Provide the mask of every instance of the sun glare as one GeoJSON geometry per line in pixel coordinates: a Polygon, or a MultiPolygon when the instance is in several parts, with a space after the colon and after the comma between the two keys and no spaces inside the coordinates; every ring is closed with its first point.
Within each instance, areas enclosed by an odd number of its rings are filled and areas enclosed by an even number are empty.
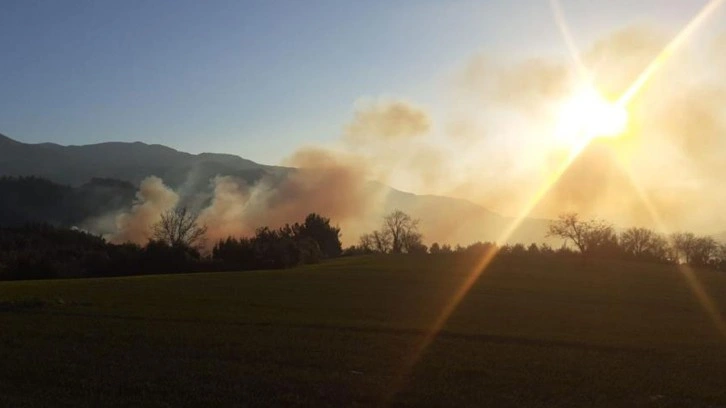
{"type": "Polygon", "coordinates": [[[607,100],[598,92],[594,89],[587,89],[576,94],[564,104],[560,112],[557,134],[560,141],[572,146],[577,146],[599,137],[607,137],[611,138],[620,136],[626,129],[628,121],[628,114],[625,108],[619,104],[607,100]]]}

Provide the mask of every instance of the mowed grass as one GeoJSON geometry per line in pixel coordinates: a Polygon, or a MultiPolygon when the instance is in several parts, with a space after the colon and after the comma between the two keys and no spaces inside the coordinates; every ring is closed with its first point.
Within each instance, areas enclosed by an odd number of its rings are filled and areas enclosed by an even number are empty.
{"type": "MultiPolygon", "coordinates": [[[[726,341],[683,277],[676,267],[649,264],[568,260],[499,260],[481,276],[430,346],[421,353],[416,353],[440,312],[471,271],[472,261],[430,257],[369,257],[342,259],[293,270],[0,283],[0,406],[481,406],[582,406],[703,407],[726,406],[726,341]]],[[[719,311],[726,310],[726,274],[708,271],[694,272],[719,311]]]]}

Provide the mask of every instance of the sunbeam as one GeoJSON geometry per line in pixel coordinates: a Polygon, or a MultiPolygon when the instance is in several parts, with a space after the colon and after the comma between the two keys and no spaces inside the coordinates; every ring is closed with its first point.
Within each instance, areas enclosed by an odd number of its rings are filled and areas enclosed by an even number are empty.
{"type": "Polygon", "coordinates": [[[590,74],[582,59],[581,54],[575,42],[562,8],[560,0],[550,0],[551,8],[555,22],[560,32],[569,52],[570,57],[581,79],[588,83],[591,82],[590,74]]]}
{"type": "MultiPolygon", "coordinates": [[[[724,339],[726,339],[726,322],[719,309],[709,295],[691,267],[688,265],[679,263],[678,266],[679,271],[693,294],[711,320],[715,328],[724,339]]],[[[664,235],[667,239],[671,240],[671,233],[672,233],[649,198],[647,194],[633,176],[632,172],[628,166],[620,160],[616,162],[626,175],[628,181],[633,188],[655,224],[659,232],[664,235]]]]}
{"type": "Polygon", "coordinates": [[[726,0],[710,0],[699,12],[664,48],[637,78],[618,100],[617,103],[622,106],[627,105],[634,97],[638,93],[660,68],[690,37],[723,3],[726,0]]]}
{"type": "MultiPolygon", "coordinates": [[[[482,257],[468,274],[464,282],[452,295],[450,300],[436,317],[427,333],[406,360],[402,372],[394,389],[394,394],[403,380],[418,362],[423,354],[446,324],[452,314],[475,283],[487,269],[498,253],[492,250],[482,257]]],[[[647,67],[617,100],[615,104],[624,109],[668,59],[674,54],[725,0],[710,0],[687,24],[647,67]]],[[[569,155],[559,167],[553,172],[533,195],[523,210],[508,226],[498,239],[499,243],[506,242],[526,218],[569,168],[573,162],[588,145],[596,135],[588,134],[580,138],[572,148],[569,155]]],[[[687,267],[681,267],[681,272],[690,288],[721,334],[726,338],[726,325],[717,308],[691,269],[687,267]]],[[[591,84],[591,76],[582,61],[558,0],[551,0],[553,14],[579,75],[591,84]]],[[[628,174],[644,204],[662,231],[667,231],[659,215],[642,190],[637,186],[628,170],[628,174]]],[[[593,132],[589,127],[586,131],[593,132]]]]}
{"type": "MultiPolygon", "coordinates": [[[[498,249],[492,248],[479,260],[467,275],[464,281],[454,293],[449,301],[437,316],[419,344],[414,349],[408,358],[404,360],[402,374],[397,376],[397,385],[393,387],[395,394],[406,376],[413,368],[423,354],[446,324],[452,314],[472,287],[486,270],[497,255],[498,249]]],[[[589,143],[591,139],[583,140],[583,142],[575,146],[566,159],[548,178],[544,184],[535,192],[528,204],[497,239],[498,244],[506,242],[519,227],[526,218],[553,186],[570,167],[574,161],[589,143]]]]}

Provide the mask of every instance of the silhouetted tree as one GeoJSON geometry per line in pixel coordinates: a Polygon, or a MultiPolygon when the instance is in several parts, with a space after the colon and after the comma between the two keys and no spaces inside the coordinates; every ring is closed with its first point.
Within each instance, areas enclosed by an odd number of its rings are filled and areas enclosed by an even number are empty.
{"type": "Polygon", "coordinates": [[[153,239],[175,247],[185,247],[198,249],[203,245],[204,237],[207,230],[207,226],[200,226],[197,221],[197,214],[190,211],[185,207],[180,207],[166,212],[161,216],[161,220],[153,226],[153,239]]]}
{"type": "Polygon", "coordinates": [[[355,256],[368,255],[372,253],[372,251],[364,248],[359,245],[351,245],[343,250],[342,256],[355,256]]]}
{"type": "Polygon", "coordinates": [[[401,253],[407,250],[406,246],[409,245],[411,246],[421,242],[421,236],[418,232],[418,226],[419,220],[414,219],[404,212],[399,210],[396,210],[384,217],[384,221],[382,231],[389,235],[391,240],[391,253],[401,253]]]}
{"type": "Polygon", "coordinates": [[[586,221],[580,220],[576,213],[567,213],[561,215],[549,225],[547,236],[556,236],[572,242],[582,254],[601,253],[609,252],[617,248],[617,240],[612,225],[600,220],[590,220],[586,221]]]}
{"type": "Polygon", "coordinates": [[[718,243],[711,237],[706,236],[700,237],[696,236],[692,233],[688,232],[680,232],[671,235],[672,244],[678,261],[684,263],[699,266],[706,266],[710,264],[713,259],[717,256],[719,247],[718,243]]]}
{"type": "Polygon", "coordinates": [[[330,219],[326,218],[314,213],[310,213],[302,224],[295,223],[295,225],[283,227],[287,234],[296,240],[310,239],[316,242],[322,255],[326,258],[331,258],[340,256],[342,251],[342,245],[340,239],[340,228],[331,226],[330,219]]]}
{"type": "Polygon", "coordinates": [[[151,240],[142,250],[140,259],[141,263],[141,268],[144,273],[158,274],[163,273],[178,273],[191,272],[196,269],[196,263],[200,258],[200,253],[194,247],[180,244],[172,245],[165,241],[151,240]]]}
{"type": "Polygon", "coordinates": [[[701,237],[697,237],[692,248],[692,252],[690,256],[690,260],[692,265],[703,267],[710,265],[712,260],[715,258],[718,252],[719,245],[711,236],[703,236],[701,237]]]}
{"type": "Polygon", "coordinates": [[[418,220],[413,219],[407,214],[398,209],[384,217],[382,228],[360,237],[359,244],[362,248],[368,251],[382,253],[420,253],[424,251],[425,246],[422,242],[422,236],[418,231],[418,220]]]}
{"type": "Polygon", "coordinates": [[[106,243],[102,238],[82,231],[55,227],[47,224],[39,224],[13,228],[0,228],[0,263],[2,267],[0,279],[26,279],[59,278],[117,275],[135,273],[139,269],[138,256],[141,249],[134,245],[124,245],[118,246],[106,243]]]}
{"type": "Polygon", "coordinates": [[[371,235],[374,246],[374,251],[381,253],[389,253],[392,249],[392,237],[388,231],[374,231],[371,235]]]}
{"type": "Polygon", "coordinates": [[[537,245],[536,243],[531,243],[527,249],[527,253],[530,255],[535,256],[537,256],[541,254],[540,249],[537,245]]]}
{"type": "Polygon", "coordinates": [[[571,257],[576,254],[576,252],[565,244],[564,243],[561,247],[554,251],[554,254],[560,257],[571,257]]]}
{"type": "Polygon", "coordinates": [[[362,234],[359,239],[359,243],[358,247],[364,252],[366,253],[370,253],[375,252],[375,244],[374,239],[372,234],[362,234]]]}
{"type": "Polygon", "coordinates": [[[721,270],[726,269],[726,244],[719,244],[716,250],[713,261],[713,265],[716,269],[721,270]]]}
{"type": "MultiPolygon", "coordinates": [[[[306,231],[304,225],[297,224],[287,225],[277,230],[266,227],[258,228],[252,238],[236,238],[230,237],[215,244],[212,250],[212,259],[218,267],[226,270],[269,269],[285,268],[305,264],[318,263],[324,256],[317,240],[306,235],[316,235],[322,239],[333,237],[337,238],[339,230],[331,227],[327,232],[322,228],[316,231],[312,228],[306,231]]],[[[321,217],[322,221],[319,225],[324,226],[329,222],[321,217]]]]}
{"type": "Polygon", "coordinates": [[[637,228],[633,227],[622,232],[620,241],[624,251],[628,254],[636,258],[643,258],[650,252],[651,244],[657,235],[655,232],[644,228],[637,228]]]}
{"type": "Polygon", "coordinates": [[[411,254],[419,255],[428,253],[428,247],[424,244],[419,241],[413,244],[410,242],[405,246],[406,250],[406,253],[411,254]]]}
{"type": "Polygon", "coordinates": [[[546,256],[551,256],[555,254],[555,250],[548,244],[544,243],[540,245],[539,250],[540,254],[546,256]]]}
{"type": "Polygon", "coordinates": [[[212,259],[222,264],[222,269],[234,269],[238,270],[253,269],[257,267],[257,254],[250,238],[239,238],[229,237],[225,240],[222,240],[215,244],[212,250],[212,259]]]}
{"type": "Polygon", "coordinates": [[[427,248],[422,242],[422,234],[415,232],[409,232],[404,234],[401,238],[401,246],[402,252],[409,253],[418,253],[427,252],[427,248]]]}
{"type": "Polygon", "coordinates": [[[625,254],[630,257],[637,259],[664,262],[668,262],[672,257],[668,242],[664,237],[651,230],[643,228],[629,228],[621,233],[620,238],[620,244],[625,254]]]}
{"type": "Polygon", "coordinates": [[[392,250],[392,238],[388,231],[379,231],[377,230],[370,233],[361,235],[359,239],[359,245],[361,249],[368,253],[390,253],[392,250]]]}

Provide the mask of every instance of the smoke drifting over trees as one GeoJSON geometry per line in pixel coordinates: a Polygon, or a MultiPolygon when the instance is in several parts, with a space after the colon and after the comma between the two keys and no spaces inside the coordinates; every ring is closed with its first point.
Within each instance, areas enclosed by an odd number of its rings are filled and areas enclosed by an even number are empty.
{"type": "Polygon", "coordinates": [[[394,254],[409,253],[424,253],[428,250],[422,242],[422,235],[419,231],[419,220],[414,218],[400,210],[395,210],[384,217],[381,228],[370,233],[361,235],[359,242],[359,248],[364,252],[390,253],[394,254]]]}
{"type": "MultiPolygon", "coordinates": [[[[198,209],[191,209],[199,213],[198,223],[206,227],[207,245],[230,236],[242,236],[251,234],[258,228],[264,226],[278,227],[303,218],[308,214],[317,211],[327,214],[339,222],[354,221],[373,209],[377,195],[369,186],[363,168],[356,166],[354,161],[343,162],[342,158],[320,149],[304,149],[292,156],[286,163],[299,167],[282,176],[270,175],[265,177],[256,184],[248,185],[246,181],[230,176],[219,176],[211,180],[212,194],[207,204],[198,209]]],[[[162,219],[162,215],[174,210],[180,202],[180,195],[169,188],[157,177],[150,177],[141,183],[136,202],[130,210],[117,216],[117,231],[108,237],[113,243],[132,242],[144,245],[153,235],[152,226],[162,219]]]]}
{"type": "MultiPolygon", "coordinates": [[[[534,195],[568,156],[571,147],[555,137],[556,118],[563,102],[583,85],[579,70],[563,56],[532,55],[521,60],[489,53],[472,57],[452,73],[443,110],[437,111],[402,98],[371,98],[358,101],[348,122],[340,125],[338,138],[328,146],[307,146],[293,153],[283,164],[298,168],[284,176],[265,176],[253,185],[232,175],[220,174],[210,182],[213,195],[196,207],[212,241],[231,235],[249,234],[262,225],[280,226],[318,210],[336,220],[354,237],[367,230],[384,211],[385,190],[369,185],[370,179],[408,191],[445,195],[467,199],[506,216],[515,216],[528,207],[534,195]]],[[[534,208],[532,217],[551,218],[564,211],[611,220],[616,224],[659,228],[651,213],[654,208],[671,231],[686,229],[708,234],[726,224],[726,215],[717,204],[726,199],[720,176],[726,168],[719,154],[726,146],[726,83],[721,75],[726,63],[712,48],[701,49],[686,46],[659,71],[630,104],[631,123],[627,133],[617,140],[594,140],[534,208]],[[686,59],[697,59],[704,64],[684,64],[686,59]],[[706,67],[695,72],[694,66],[706,67]]],[[[654,28],[629,27],[603,37],[582,48],[581,58],[598,89],[606,96],[614,98],[624,91],[663,48],[671,36],[654,28]]],[[[175,207],[185,194],[165,188],[162,180],[152,178],[144,182],[134,208],[116,218],[117,232],[110,237],[115,242],[142,241],[150,235],[149,227],[165,211],[175,207]]],[[[428,225],[426,233],[432,240],[444,240],[454,228],[428,225]]]]}
{"type": "Polygon", "coordinates": [[[179,196],[175,192],[165,185],[159,177],[150,176],[141,183],[136,200],[129,212],[118,215],[116,220],[117,232],[108,237],[110,241],[116,243],[132,242],[137,243],[145,243],[153,236],[153,225],[160,221],[163,214],[175,208],[179,200],[179,196]]]}
{"type": "Polygon", "coordinates": [[[197,214],[190,211],[185,207],[180,207],[166,212],[161,215],[160,219],[153,227],[153,239],[174,247],[186,247],[196,249],[203,247],[207,227],[198,223],[197,214]]]}
{"type": "Polygon", "coordinates": [[[211,250],[202,254],[194,247],[204,234],[204,227],[197,225],[194,215],[183,208],[166,212],[155,226],[157,235],[143,246],[132,244],[110,244],[101,238],[76,229],[64,229],[46,225],[30,225],[18,228],[0,228],[0,280],[35,279],[215,271],[232,271],[285,268],[314,263],[329,258],[377,253],[395,256],[448,256],[478,259],[495,254],[496,260],[531,259],[542,261],[548,258],[565,258],[581,257],[600,262],[617,261],[654,262],[673,265],[685,264],[697,267],[726,270],[726,246],[711,237],[682,232],[667,236],[642,228],[631,228],[616,234],[613,226],[607,222],[581,218],[576,214],[564,214],[551,224],[551,233],[563,237],[576,246],[576,251],[564,245],[556,250],[546,244],[520,244],[502,246],[493,242],[478,242],[465,246],[433,243],[429,249],[422,244],[417,221],[402,211],[395,211],[385,217],[379,230],[361,236],[359,245],[343,249],[340,239],[341,229],[319,214],[309,214],[302,223],[286,224],[280,228],[261,227],[248,236],[231,236],[215,242],[211,250]]]}

